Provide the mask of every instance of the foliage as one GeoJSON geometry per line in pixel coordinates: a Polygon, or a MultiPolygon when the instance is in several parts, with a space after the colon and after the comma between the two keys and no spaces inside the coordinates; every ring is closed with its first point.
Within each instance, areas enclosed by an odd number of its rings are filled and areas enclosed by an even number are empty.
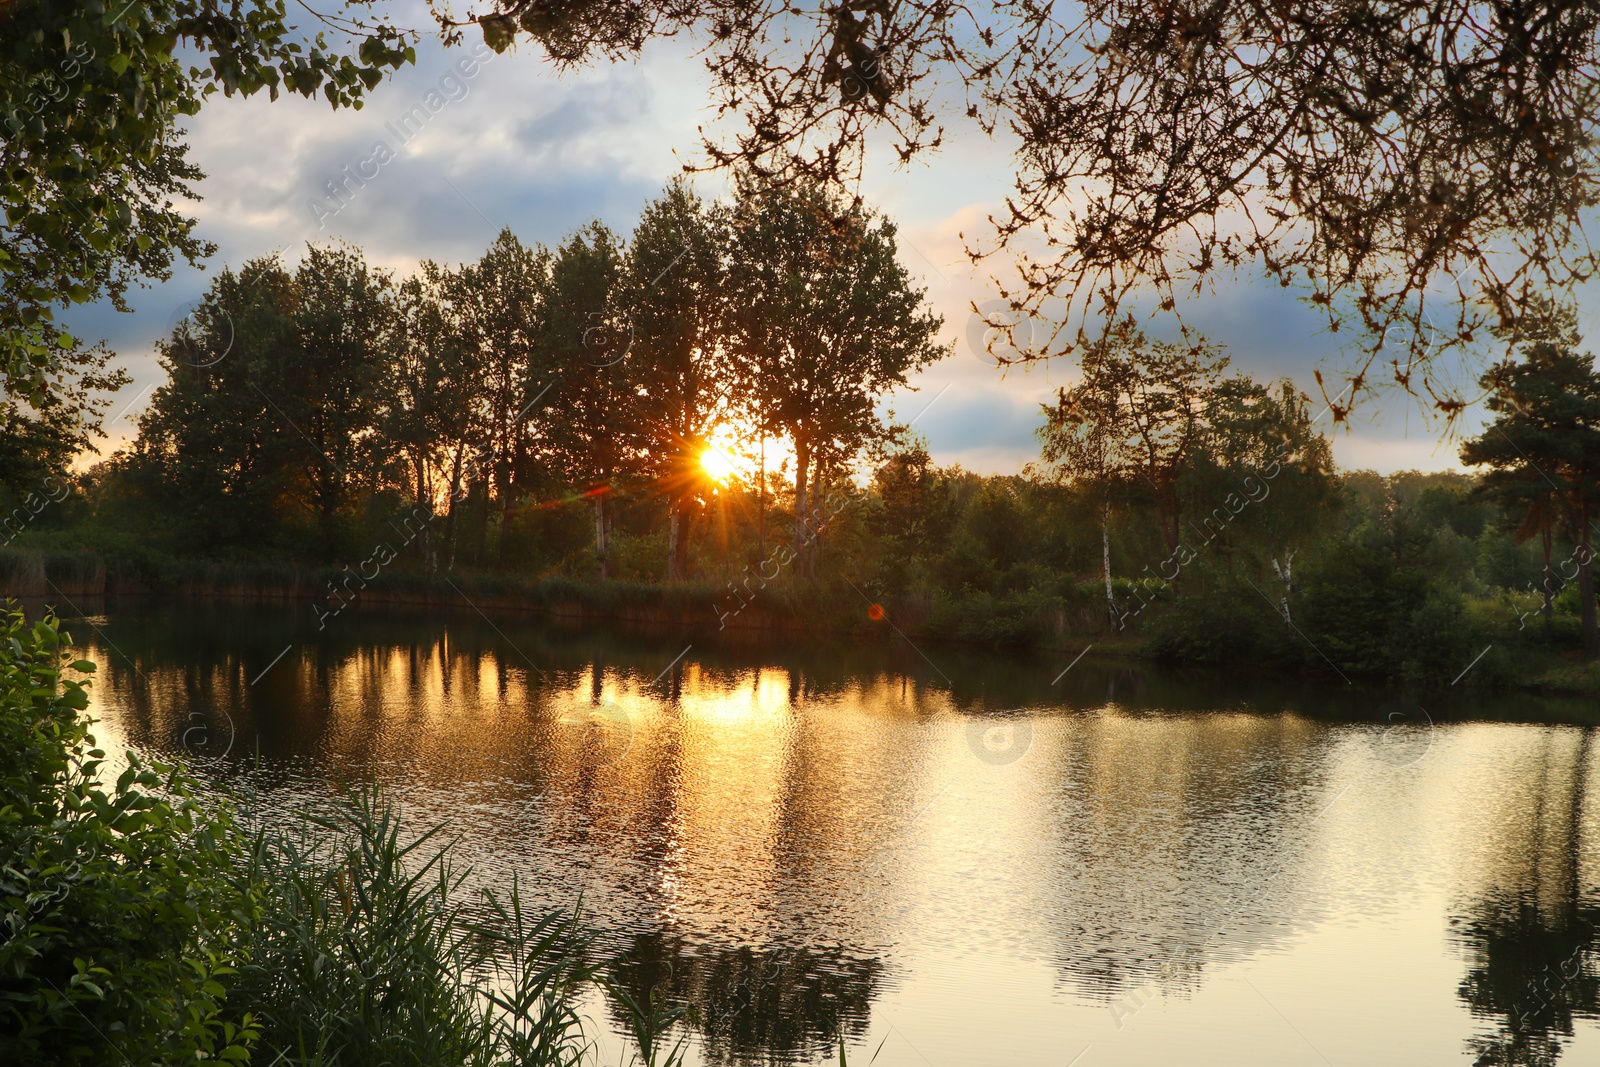
{"type": "Polygon", "coordinates": [[[1574,545],[1586,651],[1590,658],[1600,657],[1600,622],[1597,618],[1592,570],[1593,518],[1600,515],[1600,374],[1591,355],[1578,353],[1574,311],[1562,308],[1554,331],[1521,338],[1523,360],[1498,363],[1485,375],[1482,383],[1490,392],[1488,407],[1497,416],[1480,436],[1463,443],[1463,462],[1488,467],[1482,486],[1502,504],[1520,514],[1519,537],[1541,536],[1545,565],[1546,616],[1556,591],[1551,570],[1552,535],[1558,523],[1563,540],[1574,545]]]}
{"type": "Polygon", "coordinates": [[[379,418],[377,387],[395,344],[391,279],[370,269],[354,249],[313,247],[292,275],[273,256],[250,261],[238,273],[223,271],[193,315],[160,348],[168,378],[141,417],[135,453],[119,464],[129,480],[160,503],[190,515],[184,534],[198,544],[222,545],[299,536],[334,554],[355,550],[344,530],[359,495],[372,491],[386,455],[371,451],[379,418]]]}
{"type": "Polygon", "coordinates": [[[0,1060],[38,1064],[103,1064],[116,1057],[137,1064],[191,1063],[198,1059],[246,1060],[257,1033],[253,1018],[228,1002],[225,989],[238,961],[238,933],[250,920],[255,897],[234,893],[229,839],[234,827],[228,809],[202,808],[195,799],[195,782],[180,770],[128,755],[128,767],[110,783],[105,756],[88,733],[86,682],[62,676],[64,670],[93,671],[88,662],[68,662],[67,640],[50,617],[29,626],[14,608],[0,626],[0,853],[0,901],[5,909],[0,938],[0,1060]]]}
{"type": "Polygon", "coordinates": [[[858,205],[844,205],[815,185],[784,186],[743,176],[731,209],[726,322],[739,371],[735,378],[746,394],[758,432],[786,435],[794,447],[795,551],[802,574],[815,575],[814,531],[825,499],[824,487],[866,447],[889,436],[874,407],[884,393],[906,382],[907,375],[945,354],[935,341],[942,321],[924,306],[924,297],[896,256],[895,225],[858,205]]]}
{"type": "Polygon", "coordinates": [[[309,39],[290,23],[282,0],[162,0],[140,3],[60,3],[49,0],[13,0],[0,10],[0,204],[6,218],[0,242],[0,376],[6,396],[41,408],[73,401],[84,359],[62,358],[75,344],[51,326],[55,307],[108,296],[120,310],[127,286],[142,278],[167,278],[175,258],[194,262],[210,251],[172,200],[190,195],[201,174],[189,161],[177,126],[212,94],[321,94],[333,107],[357,106],[387,71],[415,58],[399,32],[384,24],[366,27],[354,55],[339,55],[320,35],[309,39]]]}
{"type": "Polygon", "coordinates": [[[53,363],[62,381],[72,381],[72,387],[45,390],[30,399],[8,390],[0,392],[0,486],[22,499],[33,493],[49,494],[48,486],[66,480],[71,461],[82,453],[95,451],[94,440],[102,435],[101,420],[113,394],[132,380],[125,371],[109,366],[113,355],[102,347],[84,349],[47,323],[38,328],[50,343],[53,363]]]}
{"type": "Polygon", "coordinates": [[[975,259],[1008,251],[1021,281],[1001,293],[1010,305],[991,322],[1005,335],[1025,310],[1062,325],[1060,335],[1017,359],[1058,354],[1150,288],[1168,310],[1221,273],[1252,266],[1303,296],[1337,331],[1352,324],[1365,329],[1364,350],[1332,407],[1343,418],[1376,369],[1453,414],[1465,405],[1444,374],[1431,373],[1437,351],[1474,340],[1486,322],[1540,316],[1539,294],[1591,275],[1600,259],[1583,237],[1582,218],[1600,194],[1600,141],[1596,138],[1600,8],[1594,3],[1480,5],[1443,0],[1185,3],[1100,0],[1067,5],[1007,0],[991,5],[855,0],[821,6],[735,0],[572,0],[501,0],[465,14],[443,0],[430,2],[450,41],[472,23],[496,52],[524,39],[562,66],[636,56],[650,41],[690,31],[699,35],[722,121],[705,127],[708,163],[844,186],[860,175],[869,144],[891,150],[901,163],[941,148],[951,122],[996,139],[1016,164],[1015,184],[970,250],[975,259]]]}

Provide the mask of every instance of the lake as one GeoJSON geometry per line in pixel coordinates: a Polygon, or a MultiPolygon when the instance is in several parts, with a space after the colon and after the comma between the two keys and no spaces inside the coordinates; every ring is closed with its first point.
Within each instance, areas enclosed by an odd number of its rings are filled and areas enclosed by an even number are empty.
{"type": "MultiPolygon", "coordinates": [[[[261,805],[293,808],[353,782],[381,780],[415,827],[447,822],[479,881],[505,887],[514,874],[540,905],[574,907],[601,938],[697,1008],[693,1062],[731,1064],[837,1063],[835,1034],[843,1034],[852,1062],[902,1067],[1003,1064],[1103,1067],[1600,1063],[1600,822],[1592,702],[1372,690],[1333,680],[1171,670],[1077,653],[1025,656],[909,642],[887,624],[851,641],[740,641],[572,627],[459,612],[346,611],[320,629],[310,608],[114,601],[67,623],[78,645],[101,665],[92,693],[101,744],[190,756],[205,776],[249,775],[261,805]]],[[[609,1064],[627,1056],[606,1003],[593,999],[588,1014],[609,1064]]]]}

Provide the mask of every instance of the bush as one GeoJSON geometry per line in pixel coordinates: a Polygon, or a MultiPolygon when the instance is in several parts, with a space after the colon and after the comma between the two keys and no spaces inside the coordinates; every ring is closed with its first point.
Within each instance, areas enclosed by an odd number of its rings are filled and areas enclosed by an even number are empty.
{"type": "MultiPolygon", "coordinates": [[[[1487,627],[1469,615],[1461,592],[1421,567],[1400,566],[1387,548],[1357,540],[1337,544],[1311,571],[1304,595],[1305,610],[1300,624],[1308,640],[1344,673],[1376,675],[1429,683],[1448,684],[1472,663],[1475,655],[1491,641],[1487,627]]],[[[1474,684],[1484,684],[1494,671],[1475,669],[1474,684]]]]}
{"type": "MultiPolygon", "coordinates": [[[[0,1062],[37,1064],[190,1063],[203,1058],[246,1060],[255,1035],[252,1018],[228,1011],[223,982],[233,971],[238,934],[249,917],[249,897],[240,898],[232,881],[231,816],[225,807],[206,813],[195,804],[192,781],[179,770],[129,756],[129,765],[111,786],[99,781],[105,754],[95,747],[84,717],[87,682],[62,678],[67,640],[51,617],[30,626],[11,608],[0,625],[0,853],[6,857],[0,879],[0,1062]]],[[[75,661],[70,669],[89,673],[94,665],[75,661]]]]}
{"type": "Polygon", "coordinates": [[[1182,595],[1161,606],[1152,620],[1146,650],[1158,658],[1212,664],[1241,663],[1303,666],[1303,642],[1285,623],[1281,615],[1254,590],[1245,585],[1224,585],[1218,588],[1214,582],[1202,593],[1182,595]]]}

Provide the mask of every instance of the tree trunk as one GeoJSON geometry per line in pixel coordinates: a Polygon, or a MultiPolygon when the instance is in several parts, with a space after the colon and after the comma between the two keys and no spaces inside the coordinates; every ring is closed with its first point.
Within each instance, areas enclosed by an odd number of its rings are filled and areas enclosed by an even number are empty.
{"type": "Polygon", "coordinates": [[[1102,500],[1101,522],[1102,536],[1102,568],[1107,606],[1112,630],[1120,630],[1120,621],[1113,591],[1110,556],[1109,529],[1109,497],[1102,500]]]}
{"type": "Polygon", "coordinates": [[[689,549],[693,528],[694,515],[687,509],[680,506],[679,513],[679,530],[676,548],[677,554],[676,565],[680,580],[685,581],[689,580],[689,549]]]}
{"type": "Polygon", "coordinates": [[[605,493],[597,492],[592,499],[594,510],[598,577],[603,583],[607,578],[607,568],[609,548],[609,528],[605,493]]]}
{"type": "Polygon", "coordinates": [[[1542,614],[1544,622],[1547,627],[1553,624],[1554,581],[1551,564],[1552,552],[1552,529],[1548,520],[1544,525],[1542,531],[1543,565],[1543,595],[1542,614]]]}
{"type": "Polygon", "coordinates": [[[667,581],[672,582],[681,581],[683,577],[679,570],[679,542],[681,535],[681,507],[677,500],[669,500],[667,559],[667,581]]]}
{"type": "Polygon", "coordinates": [[[808,507],[808,486],[807,481],[811,459],[810,445],[806,439],[797,435],[795,442],[796,463],[794,551],[797,572],[807,577],[807,552],[811,534],[808,507]]]}
{"type": "Polygon", "coordinates": [[[1582,516],[1583,524],[1578,554],[1578,574],[1583,643],[1585,658],[1592,660],[1600,657],[1600,627],[1597,623],[1595,591],[1592,568],[1592,553],[1588,531],[1588,518],[1586,513],[1582,516]]]}
{"type": "Polygon", "coordinates": [[[810,514],[807,524],[812,532],[808,542],[805,563],[807,577],[814,580],[817,575],[817,563],[820,550],[821,534],[827,520],[821,513],[826,501],[827,469],[821,458],[814,458],[809,490],[809,500],[810,514]]]}
{"type": "Polygon", "coordinates": [[[453,458],[449,488],[449,510],[445,535],[447,558],[445,569],[447,572],[453,570],[457,540],[457,529],[458,509],[461,499],[462,462],[465,445],[457,448],[453,458]]]}
{"type": "Polygon", "coordinates": [[[1284,562],[1280,565],[1277,558],[1273,556],[1272,563],[1283,587],[1281,598],[1281,613],[1285,621],[1286,627],[1292,627],[1292,618],[1290,606],[1290,595],[1292,588],[1292,561],[1294,553],[1290,551],[1285,553],[1284,562]]]}
{"type": "Polygon", "coordinates": [[[766,529],[765,518],[765,463],[764,452],[765,438],[763,429],[760,438],[758,476],[758,559],[764,561],[766,557],[765,544],[766,529]]]}
{"type": "Polygon", "coordinates": [[[432,502],[427,492],[426,483],[426,463],[419,451],[414,457],[414,468],[416,480],[415,507],[420,510],[426,505],[430,519],[423,527],[422,552],[425,566],[430,573],[437,571],[436,554],[433,544],[433,519],[435,515],[432,502]]]}
{"type": "Polygon", "coordinates": [[[686,581],[688,577],[688,551],[692,522],[684,501],[680,498],[669,501],[668,548],[668,580],[677,582],[686,581]]]}

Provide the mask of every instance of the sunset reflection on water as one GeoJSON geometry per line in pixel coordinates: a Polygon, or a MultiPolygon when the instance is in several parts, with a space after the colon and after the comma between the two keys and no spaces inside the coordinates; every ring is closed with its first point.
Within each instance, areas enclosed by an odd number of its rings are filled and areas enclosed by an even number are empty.
{"type": "Polygon", "coordinates": [[[698,1004],[705,1062],[820,1062],[841,1030],[863,1063],[882,1042],[878,1064],[1066,1063],[1088,1045],[1084,1065],[1473,1063],[1600,1062],[1593,919],[1600,880],[1592,734],[1583,726],[1519,722],[1572,716],[1570,707],[1515,698],[1470,705],[1429,699],[1432,727],[1372,719],[1373,696],[1327,687],[1179,675],[1089,657],[1053,686],[1059,663],[925,648],[937,665],[892,644],[724,646],[476,619],[352,614],[321,635],[299,614],[217,606],[194,611],[133,605],[72,631],[101,667],[94,695],[102,742],[178,753],[195,721],[207,724],[199,762],[207,774],[234,779],[259,750],[253,805],[272,812],[327,794],[334,784],[381,780],[418,826],[447,822],[479,881],[503,888],[513,875],[545,906],[576,906],[609,946],[634,958],[622,975],[698,1004]],[[1539,982],[1553,965],[1578,971],[1555,995],[1539,982]]]}

